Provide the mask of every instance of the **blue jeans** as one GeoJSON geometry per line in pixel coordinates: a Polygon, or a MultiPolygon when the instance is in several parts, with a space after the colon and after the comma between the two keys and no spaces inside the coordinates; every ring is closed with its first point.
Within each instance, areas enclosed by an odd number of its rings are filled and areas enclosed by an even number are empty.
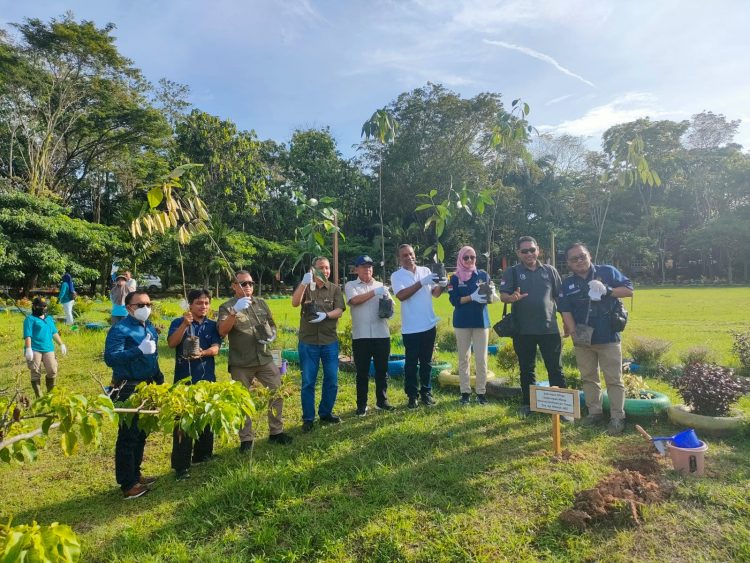
{"type": "Polygon", "coordinates": [[[332,414],[334,404],[336,400],[338,387],[338,367],[339,343],[336,341],[330,344],[322,345],[306,344],[299,341],[298,348],[302,379],[301,391],[302,415],[303,421],[313,421],[315,417],[315,389],[319,366],[322,362],[323,370],[323,377],[321,398],[318,408],[318,415],[324,417],[332,414]]]}

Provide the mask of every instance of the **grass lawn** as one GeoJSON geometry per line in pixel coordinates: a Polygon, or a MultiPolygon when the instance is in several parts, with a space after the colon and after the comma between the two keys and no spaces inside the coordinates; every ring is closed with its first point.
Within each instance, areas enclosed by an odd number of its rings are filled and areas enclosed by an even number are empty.
{"type": "MultiPolygon", "coordinates": [[[[114,480],[113,456],[115,428],[108,428],[100,448],[85,448],[70,458],[63,457],[54,433],[35,464],[0,466],[0,519],[12,516],[17,523],[58,521],[71,525],[82,541],[85,561],[479,561],[526,560],[689,561],[750,560],[750,440],[746,434],[726,439],[709,438],[706,478],[684,478],[664,467],[664,479],[676,487],[668,500],[645,507],[643,525],[633,527],[621,522],[579,532],[558,520],[578,491],[593,486],[620,462],[641,455],[646,445],[629,424],[626,435],[613,439],[594,429],[564,426],[562,445],[572,453],[567,461],[551,461],[550,418],[517,419],[515,402],[492,401],[487,407],[458,407],[456,389],[436,389],[437,407],[407,412],[400,378],[391,381],[390,398],[399,408],[391,414],[372,411],[366,418],[355,417],[354,375],[341,373],[336,411],[345,422],[301,435],[299,395],[295,394],[285,404],[286,428],[296,440],[289,446],[270,445],[263,416],[252,461],[237,454],[237,437],[216,445],[217,459],[193,467],[191,480],[176,482],[168,464],[172,436],[151,434],[146,449],[145,474],[159,476],[156,488],[143,498],[124,502],[114,480]]],[[[681,350],[708,344],[726,364],[734,365],[729,330],[749,327],[750,288],[638,288],[624,340],[640,334],[673,342],[667,360],[675,363],[681,350]]],[[[102,361],[104,332],[60,328],[70,354],[60,360],[59,384],[91,395],[98,389],[91,375],[107,380],[110,373],[102,361]]],[[[18,376],[30,394],[29,375],[22,358],[20,314],[4,313],[0,315],[0,352],[7,361],[0,368],[0,388],[7,387],[18,376]]],[[[268,300],[279,326],[296,326],[297,314],[288,299],[268,300]]],[[[161,367],[171,382],[173,354],[160,340],[161,367]]],[[[673,434],[676,429],[663,421],[643,423],[654,434],[673,434]]],[[[451,308],[444,296],[436,304],[443,322],[450,322],[451,308]]],[[[87,320],[105,319],[105,303],[86,314],[87,320]]],[[[178,315],[176,300],[162,302],[165,314],[178,315]]],[[[280,332],[283,347],[296,344],[294,334],[280,332]]],[[[219,378],[227,378],[225,356],[219,357],[219,378]]],[[[494,304],[490,316],[498,320],[502,306],[494,304]]],[[[667,390],[663,382],[648,380],[654,389],[667,390]]],[[[289,371],[295,387],[299,382],[298,370],[289,371]]],[[[439,357],[456,363],[449,352],[441,351],[439,357]]],[[[745,396],[740,405],[750,413],[750,400],[745,396]]]]}

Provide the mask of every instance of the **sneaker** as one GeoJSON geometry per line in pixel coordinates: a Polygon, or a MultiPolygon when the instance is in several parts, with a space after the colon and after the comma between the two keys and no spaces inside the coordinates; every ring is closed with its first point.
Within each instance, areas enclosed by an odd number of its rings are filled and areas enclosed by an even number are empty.
{"type": "Polygon", "coordinates": [[[416,397],[409,397],[408,404],[408,408],[411,409],[417,409],[419,406],[418,401],[416,397]]]}
{"type": "Polygon", "coordinates": [[[461,393],[461,396],[459,402],[460,405],[465,406],[470,404],[470,393],[461,393]]]}
{"type": "Polygon", "coordinates": [[[149,486],[154,484],[157,480],[157,478],[156,477],[140,475],[138,483],[145,486],[149,486]]]}
{"type": "Polygon", "coordinates": [[[302,432],[307,433],[311,432],[312,431],[314,427],[314,423],[313,421],[305,420],[303,423],[302,428],[302,432]]]}
{"type": "Polygon", "coordinates": [[[269,435],[269,441],[279,444],[284,445],[288,444],[292,442],[293,438],[286,433],[282,432],[274,435],[269,435]]]}
{"type": "Polygon", "coordinates": [[[422,395],[421,399],[422,403],[426,406],[432,406],[436,405],[436,402],[432,396],[431,393],[428,392],[423,394],[422,395]]]}
{"type": "Polygon", "coordinates": [[[625,423],[624,419],[611,419],[608,425],[607,432],[608,436],[615,436],[619,435],[623,433],[625,429],[625,423]]]}
{"type": "Polygon", "coordinates": [[[526,405],[522,405],[518,410],[517,413],[520,418],[527,418],[531,413],[530,406],[526,405]]]}
{"type": "Polygon", "coordinates": [[[188,470],[180,470],[182,471],[177,471],[176,474],[175,479],[178,481],[182,481],[186,480],[190,478],[190,474],[188,470]]]}
{"type": "Polygon", "coordinates": [[[396,407],[387,402],[381,405],[376,404],[375,409],[377,410],[392,411],[396,410],[396,407]]]}
{"type": "Polygon", "coordinates": [[[596,414],[590,414],[583,418],[580,423],[581,426],[588,427],[595,426],[603,423],[604,419],[603,414],[600,413],[596,414]]]}
{"type": "Polygon", "coordinates": [[[368,406],[363,406],[365,407],[358,407],[356,411],[356,415],[359,417],[365,417],[368,411],[368,406]]]}
{"type": "Polygon", "coordinates": [[[144,495],[149,491],[148,487],[140,483],[136,483],[133,487],[123,493],[126,500],[134,499],[144,495]]]}
{"type": "Polygon", "coordinates": [[[480,405],[485,405],[489,402],[484,394],[478,394],[476,398],[477,403],[480,405]]]}
{"type": "Polygon", "coordinates": [[[321,422],[322,422],[330,424],[337,424],[341,423],[341,418],[338,416],[334,414],[328,414],[330,415],[322,416],[320,418],[321,422]]]}
{"type": "Polygon", "coordinates": [[[244,441],[240,443],[239,449],[240,453],[248,453],[252,451],[253,443],[252,439],[251,441],[244,441]]]}

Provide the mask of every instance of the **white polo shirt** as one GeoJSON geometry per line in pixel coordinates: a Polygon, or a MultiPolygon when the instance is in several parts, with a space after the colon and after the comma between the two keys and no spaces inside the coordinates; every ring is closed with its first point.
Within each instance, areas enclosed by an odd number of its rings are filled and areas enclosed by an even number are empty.
{"type": "MultiPolygon", "coordinates": [[[[375,296],[362,303],[355,305],[348,303],[352,318],[352,339],[373,338],[390,338],[388,319],[378,317],[380,298],[375,296]]],[[[382,283],[372,278],[367,284],[358,279],[345,283],[345,294],[348,302],[354,297],[371,291],[378,287],[383,287],[382,283]]]]}
{"type": "MultiPolygon", "coordinates": [[[[408,299],[401,301],[401,312],[402,334],[412,334],[426,331],[436,326],[439,320],[434,312],[431,293],[434,283],[422,287],[408,299]]],[[[391,275],[391,284],[395,294],[404,289],[412,286],[424,277],[431,274],[431,269],[421,266],[416,266],[416,271],[412,273],[402,267],[391,275]]]]}

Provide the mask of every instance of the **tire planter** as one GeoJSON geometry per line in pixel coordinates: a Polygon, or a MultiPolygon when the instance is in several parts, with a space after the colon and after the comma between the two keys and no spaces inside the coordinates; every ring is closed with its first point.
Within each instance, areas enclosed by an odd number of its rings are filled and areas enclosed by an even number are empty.
{"type": "Polygon", "coordinates": [[[498,351],[498,345],[492,344],[490,345],[488,345],[488,354],[491,355],[497,355],[498,351]]]}
{"type": "Polygon", "coordinates": [[[102,322],[89,322],[84,325],[87,330],[98,331],[104,330],[110,326],[108,323],[102,322]]]}
{"type": "Polygon", "coordinates": [[[299,354],[298,350],[294,349],[284,349],[282,352],[282,359],[286,359],[289,363],[299,363],[299,354]]]}
{"type": "MultiPolygon", "coordinates": [[[[399,377],[404,375],[405,356],[400,354],[391,354],[389,358],[387,370],[387,374],[392,377],[399,377]]],[[[375,373],[374,363],[371,359],[369,373],[370,377],[374,377],[375,373]]]]}
{"type": "MultiPolygon", "coordinates": [[[[458,374],[448,369],[441,371],[437,378],[438,383],[442,386],[455,387],[459,387],[460,383],[458,374]]],[[[491,371],[488,370],[487,375],[487,383],[489,387],[489,382],[496,379],[495,374],[491,371]]],[[[476,377],[473,373],[470,377],[470,383],[473,388],[476,383],[476,377]]]]}
{"type": "MultiPolygon", "coordinates": [[[[651,390],[646,391],[655,397],[651,399],[633,399],[625,398],[624,410],[627,417],[641,418],[658,416],[669,408],[671,404],[669,397],[662,393],[651,390]]],[[[602,394],[602,408],[607,411],[611,408],[607,392],[605,390],[602,394]]]]}
{"type": "Polygon", "coordinates": [[[453,365],[449,362],[432,362],[431,379],[436,379],[442,371],[448,370],[452,370],[453,365]]]}
{"type": "Polygon", "coordinates": [[[521,388],[516,386],[508,386],[508,382],[507,378],[496,377],[492,379],[488,379],[486,392],[488,396],[499,398],[521,397],[521,388]]]}
{"type": "Polygon", "coordinates": [[[746,423],[745,419],[742,415],[725,417],[717,417],[701,415],[696,414],[690,411],[688,407],[684,405],[676,405],[669,408],[668,413],[669,420],[674,424],[679,426],[692,428],[701,433],[717,436],[724,435],[730,435],[742,429],[746,423]]]}

